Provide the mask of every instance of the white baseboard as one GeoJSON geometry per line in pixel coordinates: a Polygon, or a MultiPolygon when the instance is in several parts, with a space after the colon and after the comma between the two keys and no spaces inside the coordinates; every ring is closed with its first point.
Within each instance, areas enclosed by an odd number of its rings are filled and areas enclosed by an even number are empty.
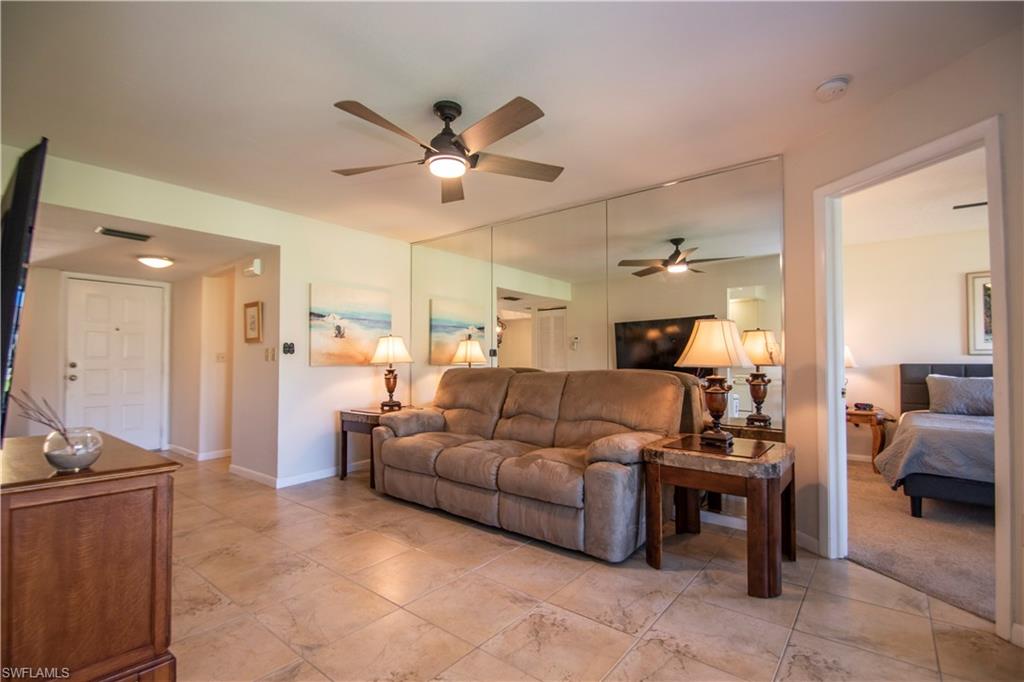
{"type": "Polygon", "coordinates": [[[219,450],[198,453],[190,449],[175,444],[171,444],[167,446],[170,451],[185,457],[198,461],[207,461],[231,456],[231,449],[219,450]]]}
{"type": "Polygon", "coordinates": [[[1024,624],[1020,623],[1014,623],[1011,628],[1011,642],[1018,647],[1024,647],[1024,624]]]}
{"type": "Polygon", "coordinates": [[[745,518],[738,517],[704,510],[700,510],[701,521],[734,529],[745,531],[747,527],[745,518]]]}
{"type": "Polygon", "coordinates": [[[240,466],[236,464],[231,464],[229,468],[229,472],[244,478],[260,483],[269,487],[276,488],[278,479],[272,476],[240,466]]]}
{"type": "Polygon", "coordinates": [[[798,530],[796,534],[797,538],[797,546],[820,556],[820,546],[818,538],[804,532],[798,530]]]}
{"type": "Polygon", "coordinates": [[[872,459],[870,455],[850,453],[847,453],[847,461],[866,462],[871,463],[872,459]]]}
{"type": "MultiPolygon", "coordinates": [[[[283,488],[322,479],[336,476],[338,471],[337,466],[293,476],[276,479],[276,488],[283,488]]],[[[350,472],[353,467],[349,466],[350,472]]]]}

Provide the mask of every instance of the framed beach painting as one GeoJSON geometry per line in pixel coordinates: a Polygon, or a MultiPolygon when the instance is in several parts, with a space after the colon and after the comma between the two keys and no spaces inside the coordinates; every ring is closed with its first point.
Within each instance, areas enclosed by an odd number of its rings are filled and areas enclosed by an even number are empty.
{"type": "Polygon", "coordinates": [[[439,298],[433,298],[430,303],[430,348],[429,365],[450,365],[460,341],[470,336],[485,345],[486,317],[483,310],[483,305],[468,301],[439,298]]]}
{"type": "Polygon", "coordinates": [[[310,287],[309,330],[310,366],[368,365],[373,355],[379,337],[391,333],[391,291],[363,288],[327,283],[312,283],[310,287]]]}
{"type": "Polygon", "coordinates": [[[967,338],[969,355],[992,355],[992,292],[991,271],[966,273],[967,293],[967,338]]]}
{"type": "Polygon", "coordinates": [[[256,301],[243,304],[243,321],[244,341],[247,343],[261,343],[263,322],[262,317],[262,302],[256,301]]]}

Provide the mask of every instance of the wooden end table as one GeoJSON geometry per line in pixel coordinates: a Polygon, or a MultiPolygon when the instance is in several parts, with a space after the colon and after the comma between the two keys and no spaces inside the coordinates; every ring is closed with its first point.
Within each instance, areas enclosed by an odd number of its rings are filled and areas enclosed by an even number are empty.
{"type": "MultiPolygon", "coordinates": [[[[380,417],[384,414],[395,411],[385,411],[377,406],[364,408],[349,408],[338,411],[336,429],[336,448],[339,460],[339,479],[343,480],[347,477],[348,463],[348,433],[355,433],[371,435],[370,448],[370,487],[375,489],[375,476],[373,450],[372,431],[380,422],[380,417]]],[[[405,405],[400,409],[413,409],[412,405],[405,405]]]]}
{"type": "Polygon", "coordinates": [[[665,437],[644,447],[647,539],[645,556],[652,567],[660,569],[662,553],[662,484],[676,485],[676,532],[700,533],[699,490],[742,496],[747,499],[747,569],[748,595],[768,599],[782,593],[781,562],[783,554],[790,560],[796,560],[794,466],[793,448],[782,444],[735,438],[731,454],[702,446],[698,435],[665,437]],[[747,455],[761,453],[754,458],[747,455]]]}
{"type": "Polygon", "coordinates": [[[874,473],[879,473],[875,461],[880,451],[884,448],[886,439],[885,432],[885,422],[896,421],[884,410],[878,407],[868,410],[846,409],[846,421],[857,427],[863,424],[871,428],[872,440],[871,462],[874,473]]]}

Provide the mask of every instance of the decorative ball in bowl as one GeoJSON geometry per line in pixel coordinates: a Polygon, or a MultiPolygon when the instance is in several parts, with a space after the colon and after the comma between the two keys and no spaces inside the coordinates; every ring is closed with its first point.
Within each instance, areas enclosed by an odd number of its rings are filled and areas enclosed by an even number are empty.
{"type": "Polygon", "coordinates": [[[98,431],[91,427],[75,427],[66,429],[63,434],[59,431],[52,431],[45,439],[43,449],[47,462],[59,472],[66,473],[77,472],[89,467],[98,459],[102,452],[103,441],[98,431]]]}

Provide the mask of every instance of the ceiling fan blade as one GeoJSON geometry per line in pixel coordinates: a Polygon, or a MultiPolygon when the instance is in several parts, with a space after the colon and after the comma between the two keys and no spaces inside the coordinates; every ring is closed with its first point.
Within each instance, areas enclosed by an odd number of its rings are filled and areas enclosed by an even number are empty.
{"type": "Polygon", "coordinates": [[[562,167],[493,154],[477,153],[474,170],[548,182],[554,181],[564,169],[562,167]]]}
{"type": "Polygon", "coordinates": [[[677,248],[678,253],[675,257],[674,262],[676,264],[680,263],[685,260],[688,256],[696,251],[700,247],[693,247],[679,252],[677,248]]]}
{"type": "Polygon", "coordinates": [[[442,203],[448,203],[456,201],[460,201],[464,199],[464,194],[462,180],[459,176],[459,178],[448,178],[442,179],[441,184],[442,203]]]}
{"type": "Polygon", "coordinates": [[[405,165],[416,164],[421,164],[424,162],[420,159],[415,160],[391,164],[365,167],[361,167],[333,170],[332,172],[345,176],[351,176],[374,171],[384,169],[405,165]]]}
{"type": "Polygon", "coordinates": [[[701,263],[705,263],[729,260],[737,259],[742,257],[721,257],[723,258],[718,258],[698,259],[688,260],[687,263],[692,264],[701,263]]]}
{"type": "Polygon", "coordinates": [[[517,97],[463,131],[458,137],[466,148],[472,153],[478,152],[493,143],[535,121],[544,115],[543,111],[532,102],[522,97],[517,97]]]}
{"type": "Polygon", "coordinates": [[[690,268],[686,271],[688,272],[701,274],[705,274],[705,271],[693,268],[690,268]]]}
{"type": "Polygon", "coordinates": [[[665,265],[663,259],[636,259],[634,260],[623,260],[619,261],[618,266],[630,267],[659,266],[665,265]]]}
{"type": "Polygon", "coordinates": [[[362,104],[355,101],[347,100],[338,102],[333,105],[343,111],[395,133],[409,140],[426,149],[433,149],[431,147],[420,140],[362,104]]]}
{"type": "Polygon", "coordinates": [[[660,265],[656,266],[653,266],[640,270],[631,273],[635,276],[639,277],[643,277],[655,274],[661,272],[665,271],[665,267],[660,265]]]}

